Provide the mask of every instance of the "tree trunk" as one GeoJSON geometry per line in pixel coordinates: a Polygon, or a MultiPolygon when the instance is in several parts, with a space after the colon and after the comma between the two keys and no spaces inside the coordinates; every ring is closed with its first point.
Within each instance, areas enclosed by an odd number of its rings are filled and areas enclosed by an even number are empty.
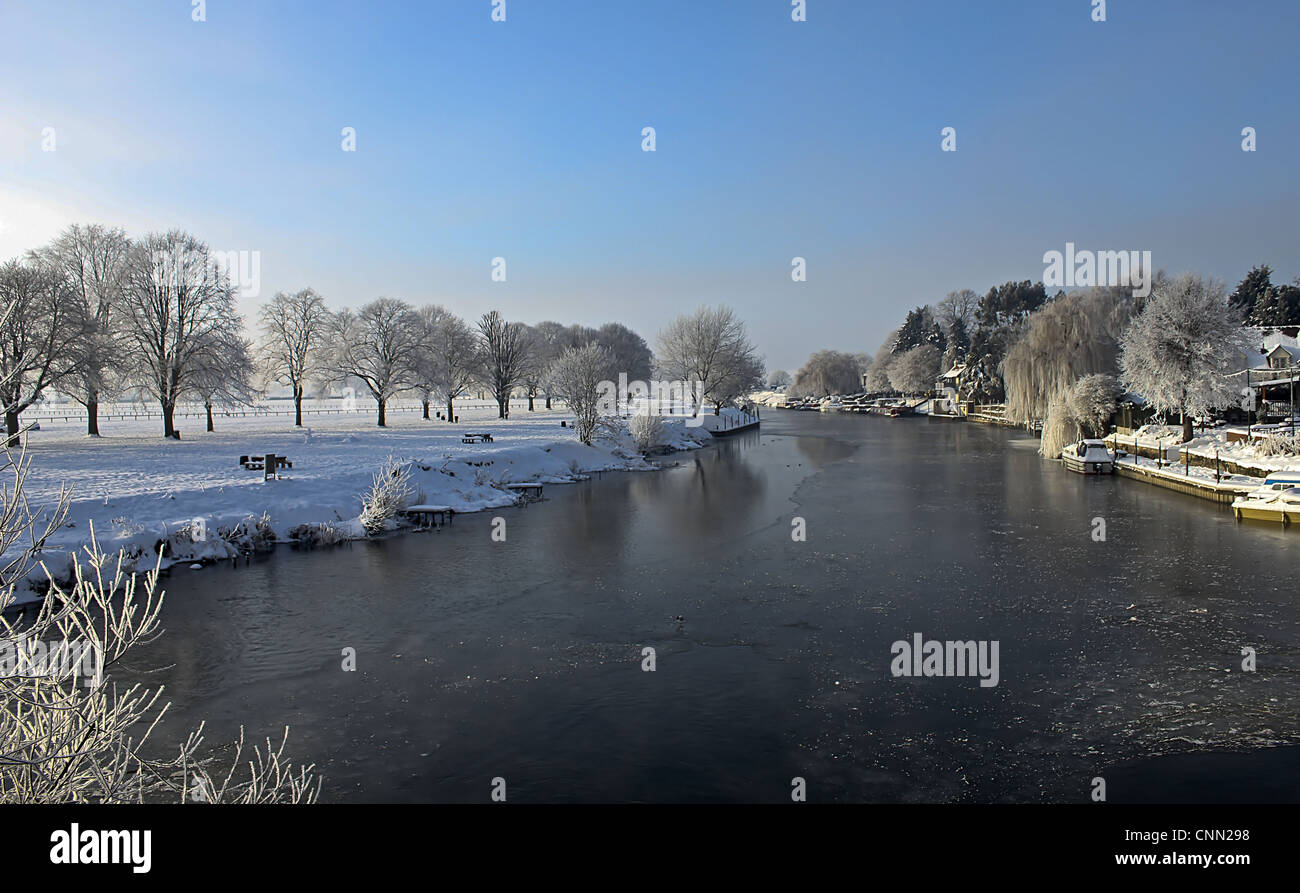
{"type": "Polygon", "coordinates": [[[450,423],[454,421],[454,398],[448,397],[446,420],[450,423]]]}
{"type": "Polygon", "coordinates": [[[431,401],[427,400],[422,401],[423,407],[423,418],[427,421],[430,417],[430,402],[431,401]]]}
{"type": "Polygon", "coordinates": [[[93,397],[86,402],[87,418],[87,432],[88,436],[100,437],[100,432],[98,426],[98,400],[93,397]]]}
{"type": "Polygon", "coordinates": [[[509,399],[508,396],[504,398],[497,397],[499,415],[500,420],[505,418],[509,399]]]}
{"type": "Polygon", "coordinates": [[[545,407],[548,411],[552,409],[552,398],[548,393],[545,400],[545,407]]]}
{"type": "Polygon", "coordinates": [[[1183,442],[1189,442],[1193,437],[1193,429],[1192,416],[1184,411],[1182,415],[1183,435],[1183,442]]]}
{"type": "Polygon", "coordinates": [[[5,423],[7,439],[6,443],[8,447],[17,447],[19,443],[18,433],[19,429],[19,414],[15,411],[5,410],[5,423]]]}
{"type": "Polygon", "coordinates": [[[169,438],[173,438],[175,433],[174,422],[174,411],[175,407],[174,403],[161,402],[163,418],[164,430],[164,437],[169,438]]]}
{"type": "Polygon", "coordinates": [[[378,406],[378,416],[377,425],[380,427],[386,427],[386,400],[384,399],[377,400],[378,406]]]}
{"type": "Polygon", "coordinates": [[[206,430],[209,432],[214,432],[213,409],[211,402],[205,402],[205,405],[207,421],[206,430]]]}
{"type": "Polygon", "coordinates": [[[534,395],[530,393],[528,397],[528,411],[533,413],[534,409],[534,395]]]}
{"type": "Polygon", "coordinates": [[[303,427],[302,414],[302,410],[303,390],[301,385],[296,385],[294,389],[295,419],[295,426],[299,427],[303,427]]]}

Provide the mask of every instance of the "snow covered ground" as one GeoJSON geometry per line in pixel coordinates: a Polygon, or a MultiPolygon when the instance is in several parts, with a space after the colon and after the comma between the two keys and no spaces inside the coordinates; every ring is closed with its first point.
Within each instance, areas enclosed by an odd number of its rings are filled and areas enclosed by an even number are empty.
{"type": "MultiPolygon", "coordinates": [[[[513,406],[510,420],[497,420],[494,408],[458,408],[459,424],[423,419],[418,412],[390,412],[387,429],[377,429],[372,408],[363,404],[356,413],[308,417],[306,429],[294,429],[291,416],[216,417],[215,433],[205,433],[197,418],[182,426],[183,440],[163,440],[158,419],[101,421],[102,438],[87,437],[84,420],[41,420],[41,429],[27,435],[31,470],[25,495],[33,506],[54,504],[64,482],[74,487],[67,523],[49,542],[42,558],[56,575],[68,567],[70,554],[88,542],[92,522],[99,544],[112,553],[122,549],[139,558],[138,569],[152,568],[160,539],[168,542],[164,564],[227,558],[234,551],[229,541],[262,537],[283,541],[303,525],[330,525],[329,538],[360,535],[361,496],[389,455],[409,462],[414,490],[410,502],[448,506],[460,513],[513,505],[518,497],[500,485],[521,481],[570,482],[596,470],[654,470],[636,450],[626,428],[589,448],[578,441],[570,425],[572,417],[564,410],[527,412],[525,405],[513,406]],[[294,465],[269,482],[238,464],[240,455],[286,455],[294,465]],[[493,443],[462,444],[463,433],[491,433],[493,443]]],[[[682,420],[666,420],[664,446],[673,449],[696,449],[711,438],[702,427],[687,427],[682,420]]]]}
{"type": "MultiPolygon", "coordinates": [[[[1300,470],[1300,456],[1260,456],[1260,440],[1227,442],[1228,428],[1209,429],[1197,434],[1188,444],[1181,443],[1182,431],[1181,426],[1142,426],[1134,435],[1108,435],[1107,440],[1130,450],[1136,445],[1153,450],[1162,448],[1170,462],[1181,463],[1181,451],[1187,449],[1192,455],[1209,460],[1219,457],[1260,471],[1263,475],[1274,471],[1300,470]]],[[[1213,468],[1209,475],[1213,478],[1213,468]]]]}

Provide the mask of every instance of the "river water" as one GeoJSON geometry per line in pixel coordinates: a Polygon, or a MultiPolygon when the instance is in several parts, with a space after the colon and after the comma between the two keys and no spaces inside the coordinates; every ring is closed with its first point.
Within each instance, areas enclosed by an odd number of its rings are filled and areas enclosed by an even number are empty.
{"type": "Polygon", "coordinates": [[[492,541],[492,513],[459,516],[452,527],[326,550],[281,550],[241,566],[176,571],[165,580],[164,636],[134,661],[157,667],[174,707],[160,740],[207,719],[209,741],[233,738],[242,722],[254,738],[291,726],[290,752],[319,766],[329,801],[487,802],[493,777],[505,778],[510,802],[789,802],[793,777],[805,778],[809,802],[1088,802],[1094,778],[1106,778],[1109,801],[1300,801],[1300,598],[1300,533],[1234,521],[1226,508],[1130,480],[1083,478],[1041,459],[1026,433],[968,423],[769,411],[760,430],[674,457],[660,473],[606,474],[580,484],[547,487],[543,503],[494,513],[505,520],[506,542],[492,541]],[[891,645],[917,633],[927,639],[999,642],[999,684],[983,688],[974,677],[894,677],[891,645]],[[1256,649],[1257,671],[1242,671],[1242,647],[1256,649]],[[341,669],[346,648],[356,651],[356,672],[341,669]],[[791,538],[796,517],[806,526],[806,542],[791,538]],[[654,648],[655,671],[642,669],[646,647],[654,648]],[[1105,542],[1094,540],[1097,517],[1105,520],[1105,542]]]}

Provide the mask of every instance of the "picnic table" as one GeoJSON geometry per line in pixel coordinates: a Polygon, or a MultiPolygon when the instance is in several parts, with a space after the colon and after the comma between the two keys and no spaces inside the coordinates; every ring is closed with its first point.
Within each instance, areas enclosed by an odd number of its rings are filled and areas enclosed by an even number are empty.
{"type": "Polygon", "coordinates": [[[404,510],[406,515],[417,522],[419,527],[424,528],[430,527],[437,528],[445,524],[450,524],[455,511],[448,506],[425,504],[419,504],[413,506],[409,506],[404,510]]]}
{"type": "Polygon", "coordinates": [[[490,443],[494,440],[490,433],[465,433],[462,437],[462,443],[471,444],[479,442],[490,443]]]}
{"type": "Polygon", "coordinates": [[[280,469],[294,467],[287,457],[274,454],[267,454],[263,456],[251,455],[244,455],[239,457],[239,464],[248,470],[264,471],[264,480],[273,479],[278,479],[280,469]]]}

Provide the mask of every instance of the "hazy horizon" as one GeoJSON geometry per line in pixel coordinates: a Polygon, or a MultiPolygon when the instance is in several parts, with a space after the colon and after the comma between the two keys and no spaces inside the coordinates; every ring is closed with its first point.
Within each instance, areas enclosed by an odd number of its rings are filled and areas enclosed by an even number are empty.
{"type": "Polygon", "coordinates": [[[910,309],[965,287],[982,293],[1001,281],[1043,278],[1043,253],[1066,247],[1152,251],[1154,267],[1216,276],[1232,286],[1256,263],[1269,263],[1277,283],[1296,279],[1297,122],[1291,63],[1300,5],[1277,1],[1223,6],[1209,2],[1108,3],[1106,22],[1092,22],[1089,2],[974,4],[920,0],[898,8],[809,0],[806,22],[792,22],[788,0],[760,2],[507,3],[507,21],[492,22],[492,0],[421,5],[210,1],[198,23],[189,2],[135,4],[48,3],[35,8],[0,7],[0,27],[13,38],[0,67],[0,261],[42,245],[71,222],[119,224],[133,235],[180,226],[219,249],[260,252],[261,293],[240,303],[246,315],[277,291],[313,286],[337,309],[386,295],[419,304],[437,302],[470,319],[493,307],[522,322],[626,323],[652,342],[665,319],[703,304],[729,303],[746,321],[770,368],[796,369],[817,348],[873,352],[910,309]],[[1258,151],[1241,151],[1244,127],[1257,129],[1258,151]],[[940,151],[944,127],[955,127],[957,152],[940,151]],[[656,128],[656,152],[642,152],[642,127],[656,128]],[[807,282],[790,279],[795,256],[807,259],[807,282]],[[506,258],[507,282],[490,279],[494,257],[506,258]],[[341,151],[344,127],[355,128],[356,152],[341,151]]]}

